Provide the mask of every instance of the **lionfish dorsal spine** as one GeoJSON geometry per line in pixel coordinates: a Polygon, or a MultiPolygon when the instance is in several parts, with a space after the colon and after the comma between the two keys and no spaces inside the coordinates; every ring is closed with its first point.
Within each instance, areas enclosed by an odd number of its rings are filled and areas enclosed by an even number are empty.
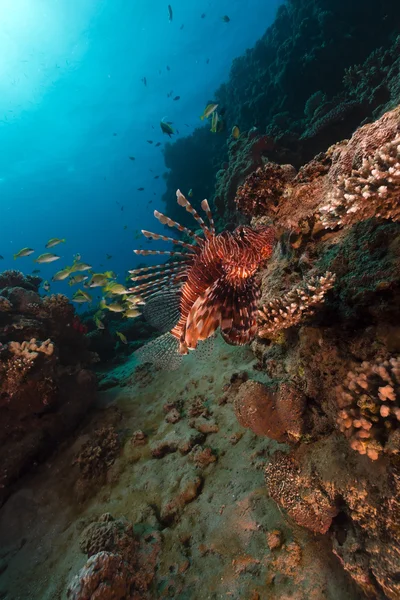
{"type": "Polygon", "coordinates": [[[201,204],[202,209],[203,209],[207,216],[209,222],[211,234],[215,235],[215,225],[210,207],[208,202],[207,199],[204,199],[201,204]]]}
{"type": "Polygon", "coordinates": [[[171,219],[159,211],[155,210],[154,213],[155,218],[162,224],[172,228],[176,228],[181,232],[186,233],[190,237],[194,239],[200,245],[204,244],[204,240],[196,234],[191,230],[183,226],[179,223],[171,219]]]}
{"type": "Polygon", "coordinates": [[[168,269],[173,266],[177,266],[181,265],[182,266],[189,262],[192,262],[192,255],[185,255],[191,258],[177,260],[159,264],[155,265],[151,265],[128,271],[130,275],[134,275],[142,273],[159,269],[168,269]]]}
{"type": "Polygon", "coordinates": [[[212,237],[212,233],[206,225],[204,221],[197,212],[187,199],[181,192],[178,188],[176,193],[177,199],[178,204],[186,209],[194,218],[200,226],[203,231],[206,238],[208,239],[212,237]]]}
{"type": "Polygon", "coordinates": [[[154,277],[158,278],[158,277],[167,275],[171,273],[182,273],[187,272],[187,268],[181,268],[185,266],[183,265],[181,266],[176,266],[156,271],[153,271],[149,273],[144,273],[132,276],[131,279],[132,281],[136,281],[148,279],[154,277]]]}
{"type": "Polygon", "coordinates": [[[187,257],[187,254],[182,252],[168,251],[147,250],[133,250],[134,253],[138,255],[144,255],[142,256],[153,255],[161,255],[178,256],[182,256],[187,257]]]}
{"type": "Polygon", "coordinates": [[[175,245],[179,245],[186,248],[192,252],[197,252],[197,246],[183,242],[183,241],[152,232],[145,230],[141,230],[141,232],[146,238],[150,238],[156,240],[161,240],[173,243],[175,245]]]}

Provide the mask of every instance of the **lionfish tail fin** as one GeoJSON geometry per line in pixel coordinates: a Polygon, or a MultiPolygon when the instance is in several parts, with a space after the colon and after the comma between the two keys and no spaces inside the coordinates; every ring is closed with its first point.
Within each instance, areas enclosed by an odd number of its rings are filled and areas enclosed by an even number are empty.
{"type": "Polygon", "coordinates": [[[177,199],[178,204],[186,209],[194,218],[200,226],[203,231],[206,238],[211,238],[212,234],[210,230],[206,225],[204,221],[197,212],[187,199],[181,192],[178,188],[176,193],[177,199]]]}
{"type": "Polygon", "coordinates": [[[141,363],[150,363],[160,369],[169,371],[178,369],[182,361],[183,357],[179,353],[179,342],[173,335],[168,332],[146,344],[134,353],[135,358],[141,363]]]}
{"type": "Polygon", "coordinates": [[[210,207],[208,202],[207,199],[204,199],[201,204],[202,209],[203,209],[207,216],[209,222],[211,234],[215,235],[215,225],[210,207]]]}

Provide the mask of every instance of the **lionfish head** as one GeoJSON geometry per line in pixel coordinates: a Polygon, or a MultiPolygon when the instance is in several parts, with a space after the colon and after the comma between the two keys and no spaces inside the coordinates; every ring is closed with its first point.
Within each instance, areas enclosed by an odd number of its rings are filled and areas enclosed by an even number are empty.
{"type": "Polygon", "coordinates": [[[246,226],[238,226],[232,234],[226,234],[231,237],[227,242],[221,255],[222,265],[228,279],[233,282],[239,283],[248,279],[254,275],[262,263],[271,256],[275,238],[275,231],[270,227],[263,227],[256,229],[246,226]]]}

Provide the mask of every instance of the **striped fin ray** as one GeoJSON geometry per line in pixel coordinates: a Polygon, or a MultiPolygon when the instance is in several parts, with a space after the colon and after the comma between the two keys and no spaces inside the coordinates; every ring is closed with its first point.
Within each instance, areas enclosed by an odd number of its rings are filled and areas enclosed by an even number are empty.
{"type": "Polygon", "coordinates": [[[203,209],[207,216],[209,222],[211,234],[215,235],[215,225],[210,207],[208,202],[207,199],[204,199],[201,204],[202,209],[203,209]]]}
{"type": "MultiPolygon", "coordinates": [[[[152,287],[159,286],[166,282],[170,281],[173,277],[173,274],[162,277],[161,277],[154,281],[153,281],[135,286],[131,288],[129,288],[129,291],[133,292],[137,292],[141,290],[145,290],[150,288],[152,287]]],[[[176,276],[179,277],[179,275],[176,276]]]]}
{"type": "Polygon", "coordinates": [[[177,190],[176,195],[178,204],[186,209],[194,218],[197,221],[204,233],[206,238],[209,239],[212,235],[209,229],[206,225],[204,221],[186,198],[181,192],[180,190],[177,190]]]}
{"type": "Polygon", "coordinates": [[[161,240],[171,242],[176,245],[179,245],[184,247],[188,249],[192,252],[197,252],[197,247],[192,244],[188,244],[180,240],[172,238],[159,234],[154,233],[146,230],[141,230],[142,234],[147,238],[153,239],[156,240],[161,240]]]}
{"type": "Polygon", "coordinates": [[[134,353],[135,356],[140,363],[151,363],[160,369],[164,369],[169,371],[178,369],[181,363],[183,358],[178,352],[179,344],[178,340],[168,332],[152,341],[147,343],[134,353]]]}
{"type": "Polygon", "coordinates": [[[142,274],[137,276],[134,276],[130,278],[132,281],[137,281],[142,280],[149,279],[153,277],[160,278],[158,277],[174,273],[181,273],[182,275],[186,274],[188,270],[187,268],[183,268],[179,266],[180,267],[175,267],[158,271],[154,271],[149,273],[142,274]]]}
{"type": "Polygon", "coordinates": [[[171,251],[166,251],[146,250],[133,250],[134,253],[138,255],[145,255],[143,256],[152,255],[160,255],[179,256],[183,256],[187,257],[186,253],[171,251]]]}
{"type": "Polygon", "coordinates": [[[165,215],[156,210],[155,209],[154,214],[155,218],[162,224],[170,227],[175,228],[191,237],[197,241],[200,245],[204,243],[203,239],[197,235],[191,230],[174,221],[165,215]]]}
{"type": "Polygon", "coordinates": [[[173,291],[178,294],[182,286],[181,282],[177,282],[175,283],[171,283],[160,286],[153,289],[146,290],[141,293],[139,297],[143,298],[143,302],[146,303],[151,298],[155,295],[161,292],[169,292],[173,291]]]}
{"type": "Polygon", "coordinates": [[[131,270],[127,271],[132,275],[138,274],[150,271],[150,270],[171,268],[171,266],[178,265],[186,266],[188,263],[192,262],[192,257],[189,258],[191,259],[185,260],[180,260],[163,263],[157,265],[153,265],[136,269],[131,270]]]}

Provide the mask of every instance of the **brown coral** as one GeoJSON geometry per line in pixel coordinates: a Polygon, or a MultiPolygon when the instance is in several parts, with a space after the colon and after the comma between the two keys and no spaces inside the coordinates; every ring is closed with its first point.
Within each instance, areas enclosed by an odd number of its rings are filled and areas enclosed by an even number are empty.
{"type": "Polygon", "coordinates": [[[239,211],[252,216],[261,216],[275,212],[285,188],[286,183],[293,179],[296,174],[295,168],[290,165],[279,165],[271,162],[259,168],[248,176],[243,184],[238,188],[235,200],[236,206],[239,211]]]}
{"type": "Polygon", "coordinates": [[[276,411],[276,396],[275,392],[263,384],[258,382],[249,380],[241,385],[235,399],[234,404],[235,413],[239,423],[244,427],[249,428],[257,435],[263,435],[278,441],[286,440],[285,429],[276,411]]]}
{"type": "Polygon", "coordinates": [[[258,336],[261,338],[273,338],[280,330],[285,329],[298,324],[305,315],[310,315],[316,305],[322,302],[327,291],[333,287],[335,279],[335,275],[327,271],[324,276],[314,277],[308,282],[300,286],[293,289],[281,297],[273,300],[263,307],[259,312],[259,325],[258,336]]]}
{"type": "Polygon", "coordinates": [[[340,409],[337,421],[340,429],[350,440],[350,446],[361,454],[366,454],[371,460],[376,460],[385,449],[398,453],[400,449],[398,442],[393,444],[394,432],[399,429],[400,415],[400,356],[386,360],[380,359],[374,364],[366,361],[354,370],[348,373],[344,383],[336,388],[337,400],[340,409]]]}
{"type": "Polygon", "coordinates": [[[114,427],[103,427],[102,429],[96,430],[89,441],[85,443],[75,461],[78,465],[80,469],[81,475],[84,479],[96,478],[103,475],[108,468],[113,464],[120,450],[120,444],[117,432],[115,431],[114,427]]]}

